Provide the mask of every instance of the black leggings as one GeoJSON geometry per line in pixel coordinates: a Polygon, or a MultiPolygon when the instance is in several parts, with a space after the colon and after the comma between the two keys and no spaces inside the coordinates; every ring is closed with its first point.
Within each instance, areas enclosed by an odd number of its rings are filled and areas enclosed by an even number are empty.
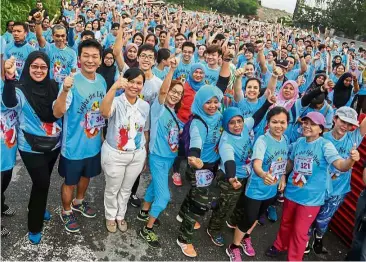
{"type": "Polygon", "coordinates": [[[9,169],[11,170],[1,171],[1,208],[2,212],[4,210],[5,200],[5,196],[4,194],[9,185],[11,181],[13,168],[9,169]]]}
{"type": "Polygon", "coordinates": [[[243,208],[245,212],[243,216],[237,221],[237,225],[240,230],[241,231],[245,233],[246,232],[250,229],[256,220],[258,220],[261,215],[264,214],[268,207],[273,203],[276,198],[276,196],[272,198],[264,200],[257,200],[247,197],[244,193],[244,198],[239,199],[237,203],[237,207],[235,208],[243,208]]]}
{"type": "Polygon", "coordinates": [[[41,232],[43,226],[44,214],[46,209],[48,193],[50,184],[50,179],[53,168],[56,161],[60,152],[60,148],[53,151],[43,154],[32,153],[21,151],[19,150],[21,157],[30,176],[32,181],[32,186],[30,198],[28,208],[28,228],[29,232],[36,233],[41,232]]]}

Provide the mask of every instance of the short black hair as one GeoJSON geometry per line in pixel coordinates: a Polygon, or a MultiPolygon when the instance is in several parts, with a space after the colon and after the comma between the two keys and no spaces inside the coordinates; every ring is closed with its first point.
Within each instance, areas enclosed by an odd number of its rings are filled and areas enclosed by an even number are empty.
{"type": "Polygon", "coordinates": [[[115,28],[117,28],[115,27],[120,28],[120,24],[118,23],[113,23],[111,27],[111,29],[115,28]]]}
{"type": "Polygon", "coordinates": [[[163,28],[163,25],[157,25],[155,28],[155,30],[159,28],[161,30],[163,30],[164,26],[163,28]]]}
{"type": "Polygon", "coordinates": [[[136,67],[132,67],[132,68],[127,69],[123,76],[125,78],[129,81],[130,81],[136,78],[141,75],[143,78],[143,83],[145,83],[145,76],[144,72],[140,69],[136,67]]]}
{"type": "Polygon", "coordinates": [[[154,53],[154,59],[156,59],[157,55],[157,53],[154,46],[152,46],[148,44],[144,44],[140,46],[138,50],[138,54],[137,52],[138,57],[140,56],[143,51],[150,51],[154,53]]]}
{"type": "Polygon", "coordinates": [[[183,36],[186,41],[187,39],[187,38],[184,34],[180,33],[176,34],[175,37],[176,38],[179,36],[183,36]]]}
{"type": "Polygon", "coordinates": [[[93,39],[95,39],[95,37],[94,32],[93,32],[89,30],[86,30],[82,32],[80,36],[81,40],[83,37],[84,36],[89,36],[87,35],[92,36],[93,39]]]}
{"type": "Polygon", "coordinates": [[[78,56],[80,57],[82,53],[82,49],[85,48],[89,47],[93,47],[97,49],[98,49],[100,56],[101,59],[102,57],[103,50],[101,45],[97,40],[93,39],[89,39],[84,41],[83,41],[79,44],[78,49],[78,56]]]}
{"type": "Polygon", "coordinates": [[[195,45],[191,42],[186,41],[186,43],[185,41],[182,45],[182,52],[185,47],[189,47],[193,48],[193,53],[195,50],[195,45]]]}
{"type": "MultiPolygon", "coordinates": [[[[248,79],[245,85],[245,89],[244,87],[245,90],[247,86],[250,81],[257,81],[258,85],[259,85],[259,89],[261,89],[261,82],[258,78],[254,77],[252,77],[248,79]]],[[[247,65],[249,64],[253,66],[254,68],[254,64],[252,63],[247,63],[247,65]]]]}
{"type": "Polygon", "coordinates": [[[143,43],[144,41],[144,35],[140,32],[138,32],[134,34],[132,38],[132,43],[134,43],[135,38],[138,36],[140,36],[142,40],[143,43]]]}
{"type": "Polygon", "coordinates": [[[272,117],[280,114],[283,113],[285,114],[287,118],[287,122],[289,122],[290,116],[288,111],[284,107],[278,106],[273,107],[267,114],[267,115],[266,119],[268,123],[272,117]]]}
{"type": "Polygon", "coordinates": [[[162,62],[162,60],[166,60],[169,59],[169,58],[171,54],[170,50],[166,48],[162,48],[158,50],[157,55],[157,62],[158,64],[162,62]]]}
{"type": "Polygon", "coordinates": [[[13,27],[18,26],[22,26],[25,32],[28,32],[28,28],[27,24],[26,24],[23,22],[17,21],[16,23],[15,21],[13,27]]]}

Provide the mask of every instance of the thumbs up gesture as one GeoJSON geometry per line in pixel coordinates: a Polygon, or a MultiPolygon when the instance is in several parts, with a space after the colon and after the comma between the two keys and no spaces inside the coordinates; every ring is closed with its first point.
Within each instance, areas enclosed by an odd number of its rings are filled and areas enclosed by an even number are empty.
{"type": "Polygon", "coordinates": [[[360,160],[360,155],[357,149],[357,146],[355,142],[350,152],[350,156],[352,160],[357,162],[358,161],[360,160]]]}
{"type": "Polygon", "coordinates": [[[192,167],[197,168],[195,169],[200,169],[202,168],[204,164],[202,160],[199,158],[197,158],[193,156],[192,157],[188,157],[188,164],[192,167]]]}
{"type": "Polygon", "coordinates": [[[270,91],[272,90],[268,90],[268,97],[267,99],[269,103],[274,104],[275,104],[277,100],[275,95],[270,91]]]}
{"type": "Polygon", "coordinates": [[[264,180],[264,184],[269,185],[275,184],[274,183],[273,171],[271,167],[269,170],[263,178],[264,180]]]}
{"type": "Polygon", "coordinates": [[[71,73],[70,75],[65,78],[63,85],[63,90],[64,92],[68,92],[72,87],[74,83],[74,73],[71,73]]]}
{"type": "Polygon", "coordinates": [[[4,68],[6,77],[9,78],[9,79],[14,77],[16,70],[16,60],[14,56],[12,56],[7,60],[5,61],[4,68]]]}
{"type": "Polygon", "coordinates": [[[37,22],[42,22],[43,18],[44,18],[44,14],[45,10],[41,10],[43,11],[39,11],[34,14],[33,17],[36,21],[37,22]]]}
{"type": "Polygon", "coordinates": [[[231,178],[230,177],[229,182],[236,191],[238,189],[241,188],[242,184],[237,180],[237,177],[233,177],[235,178],[231,178]]]}

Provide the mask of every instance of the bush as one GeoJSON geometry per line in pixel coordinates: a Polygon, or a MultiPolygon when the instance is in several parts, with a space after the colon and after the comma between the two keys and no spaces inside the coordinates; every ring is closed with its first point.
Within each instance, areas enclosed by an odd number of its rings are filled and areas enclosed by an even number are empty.
{"type": "MultiPolygon", "coordinates": [[[[26,21],[29,13],[31,9],[35,8],[36,4],[36,0],[1,0],[1,33],[3,34],[6,29],[6,22],[10,20],[19,21],[26,21]]],[[[43,6],[47,9],[50,19],[60,10],[61,6],[61,0],[43,0],[43,6]]]]}

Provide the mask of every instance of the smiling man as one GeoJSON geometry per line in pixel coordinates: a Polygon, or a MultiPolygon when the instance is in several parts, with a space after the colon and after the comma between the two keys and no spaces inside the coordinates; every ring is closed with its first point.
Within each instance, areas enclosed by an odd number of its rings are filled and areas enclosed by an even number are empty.
{"type": "Polygon", "coordinates": [[[75,72],[77,67],[77,59],[75,51],[66,45],[66,28],[62,25],[55,25],[52,29],[52,34],[54,42],[51,44],[47,42],[42,34],[43,30],[42,29],[41,23],[43,19],[43,15],[40,11],[34,14],[34,18],[36,22],[36,34],[40,50],[44,52],[49,56],[50,60],[50,77],[60,84],[71,72],[75,72]]]}

